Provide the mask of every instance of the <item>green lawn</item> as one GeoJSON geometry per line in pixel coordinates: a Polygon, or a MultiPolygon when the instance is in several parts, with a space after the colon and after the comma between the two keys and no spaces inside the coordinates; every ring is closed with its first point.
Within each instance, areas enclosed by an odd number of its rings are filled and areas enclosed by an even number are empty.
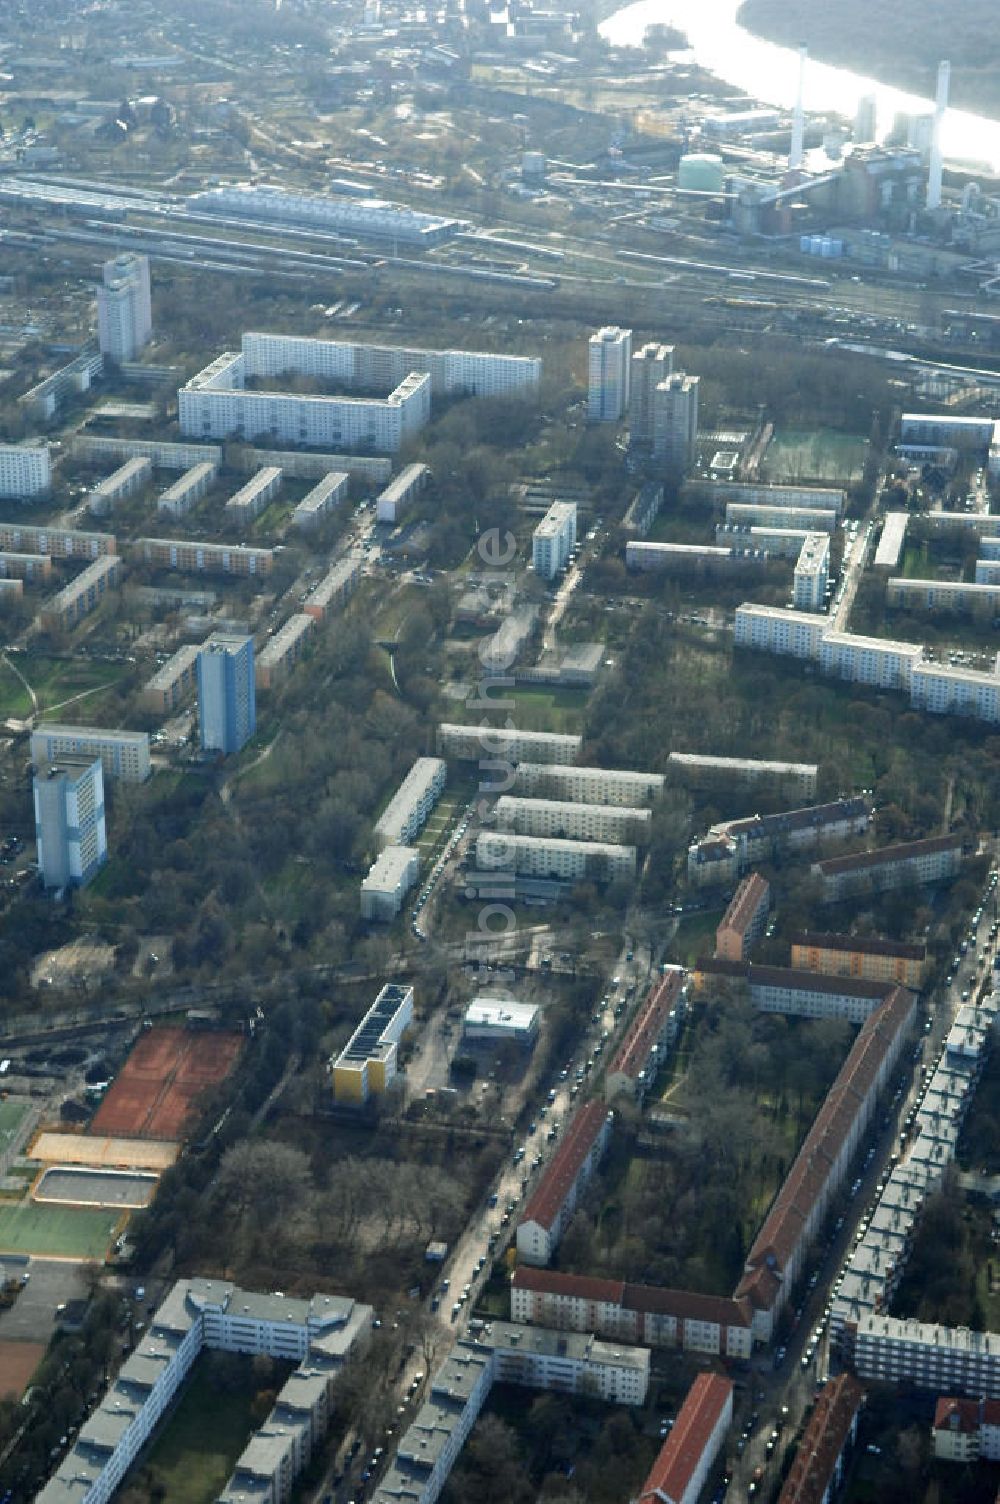
{"type": "Polygon", "coordinates": [[[246,1384],[235,1386],[221,1385],[214,1355],[207,1354],[197,1361],[181,1398],[146,1457],[141,1470],[151,1480],[150,1496],[158,1498],[161,1504],[210,1504],[221,1492],[254,1428],[250,1413],[254,1394],[250,1357],[245,1360],[246,1384]]]}
{"type": "MultiPolygon", "coordinates": [[[[57,659],[25,653],[18,655],[17,667],[35,691],[42,710],[89,690],[99,691],[116,682],[126,672],[124,664],[91,661],[87,659],[57,659]]],[[[30,698],[20,681],[5,664],[0,663],[0,716],[26,717],[31,711],[30,698]]],[[[81,701],[73,710],[73,719],[86,722],[88,718],[87,707],[98,702],[100,694],[96,693],[81,701]]]]}
{"type": "Polygon", "coordinates": [[[10,1253],[59,1256],[86,1259],[103,1259],[110,1244],[119,1231],[121,1217],[113,1211],[67,1207],[25,1201],[20,1203],[0,1205],[0,1253],[10,1253]]]}
{"type": "Polygon", "coordinates": [[[26,717],[31,712],[31,704],[29,696],[20,681],[4,662],[0,662],[0,717],[5,718],[9,716],[20,718],[26,717]]]}
{"type": "Polygon", "coordinates": [[[5,1148],[16,1134],[28,1110],[29,1104],[21,1101],[12,1100],[0,1101],[0,1149],[5,1148]]]}
{"type": "Polygon", "coordinates": [[[582,730],[588,694],[586,689],[552,689],[542,686],[527,685],[505,690],[505,695],[515,702],[516,710],[512,713],[515,724],[525,729],[574,734],[582,730]]]}
{"type": "Polygon", "coordinates": [[[710,955],[714,952],[715,932],[725,910],[721,908],[686,915],[680,920],[673,938],[669,943],[669,958],[689,968],[699,956],[710,955]]]}

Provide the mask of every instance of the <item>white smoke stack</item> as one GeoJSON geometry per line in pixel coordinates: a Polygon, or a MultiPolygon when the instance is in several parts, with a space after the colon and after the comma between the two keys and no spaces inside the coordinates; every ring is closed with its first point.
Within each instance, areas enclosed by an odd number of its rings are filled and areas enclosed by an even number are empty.
{"type": "Polygon", "coordinates": [[[950,62],[942,61],[938,66],[937,85],[926,194],[926,209],[935,211],[941,207],[942,174],[942,157],[940,137],[944,114],[947,108],[950,78],[950,62]]]}
{"type": "Polygon", "coordinates": [[[796,100],[793,117],[791,140],[788,164],[790,169],[798,168],[802,165],[804,137],[804,125],[803,98],[805,67],[808,53],[805,45],[799,48],[800,67],[796,100]]]}

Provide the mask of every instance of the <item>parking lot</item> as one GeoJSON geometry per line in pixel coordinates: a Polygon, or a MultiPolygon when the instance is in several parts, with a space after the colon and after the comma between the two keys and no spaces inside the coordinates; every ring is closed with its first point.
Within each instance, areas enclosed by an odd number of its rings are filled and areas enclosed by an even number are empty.
{"type": "Polygon", "coordinates": [[[86,1285],[80,1264],[66,1260],[6,1257],[1,1264],[4,1279],[21,1279],[28,1273],[28,1279],[11,1308],[0,1312],[0,1341],[40,1342],[47,1344],[55,1328],[57,1307],[86,1295],[86,1285]]]}

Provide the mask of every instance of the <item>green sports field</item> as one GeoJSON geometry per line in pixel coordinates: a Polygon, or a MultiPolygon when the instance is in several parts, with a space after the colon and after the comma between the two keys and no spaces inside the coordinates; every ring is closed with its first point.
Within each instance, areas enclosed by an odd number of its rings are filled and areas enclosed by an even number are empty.
{"type": "Polygon", "coordinates": [[[0,1204],[0,1253],[32,1254],[92,1259],[103,1259],[118,1230],[120,1215],[104,1210],[46,1205],[27,1201],[16,1204],[0,1204]]]}
{"type": "Polygon", "coordinates": [[[0,1150],[4,1150],[16,1134],[29,1108],[29,1103],[9,1099],[0,1103],[0,1150]]]}

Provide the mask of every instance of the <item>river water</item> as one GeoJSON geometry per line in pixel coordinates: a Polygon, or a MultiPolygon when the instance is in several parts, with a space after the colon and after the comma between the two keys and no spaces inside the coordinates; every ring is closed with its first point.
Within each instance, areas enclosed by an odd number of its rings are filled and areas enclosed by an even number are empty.
{"type": "MultiPolygon", "coordinates": [[[[799,71],[798,51],[760,40],[736,23],[741,0],[638,0],[607,18],[599,27],[602,36],[613,45],[641,47],[646,28],[657,23],[670,23],[688,36],[692,60],[716,77],[764,103],[787,109],[795,104],[799,71]]],[[[868,94],[876,95],[880,136],[888,130],[896,111],[927,113],[933,108],[933,99],[917,97],[849,70],[809,60],[806,70],[804,94],[805,109],[819,113],[834,112],[852,119],[859,99],[868,94]]],[[[942,127],[942,149],[947,160],[987,164],[1000,172],[1000,121],[949,108],[942,127]]],[[[936,67],[928,83],[933,88],[936,67]]]]}

